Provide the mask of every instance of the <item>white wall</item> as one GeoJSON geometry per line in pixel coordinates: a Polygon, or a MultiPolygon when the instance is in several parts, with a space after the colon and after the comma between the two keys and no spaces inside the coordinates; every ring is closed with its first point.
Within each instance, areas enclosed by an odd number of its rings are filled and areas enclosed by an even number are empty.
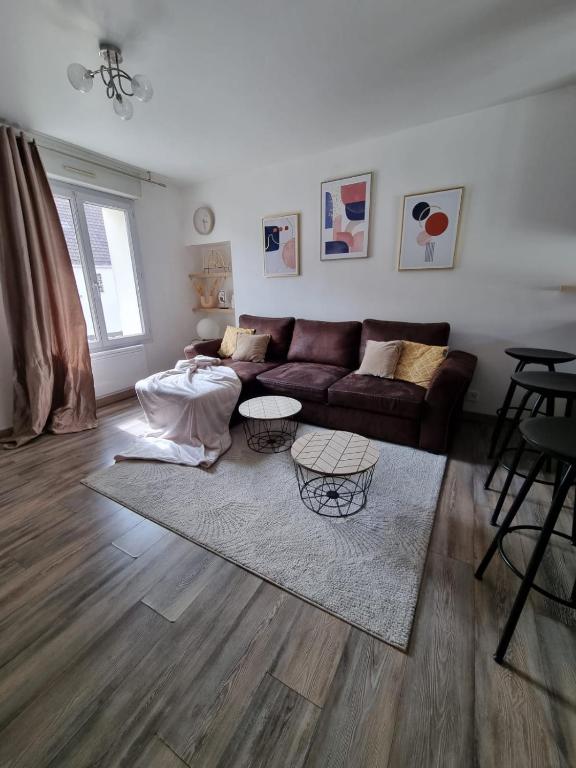
{"type": "Polygon", "coordinates": [[[152,330],[152,341],[145,346],[149,373],[169,369],[179,359],[183,358],[183,347],[194,338],[195,319],[191,309],[193,304],[192,287],[188,275],[191,270],[190,256],[183,245],[183,201],[181,189],[171,186],[166,189],[144,183],[142,198],[134,203],[144,276],[144,287],[152,330]]]}
{"type": "Polygon", "coordinates": [[[217,223],[210,240],[231,240],[237,312],[337,320],[372,318],[423,321],[448,320],[452,325],[451,346],[478,354],[479,364],[472,388],[480,393],[478,403],[467,403],[467,408],[491,414],[500,402],[513,364],[502,352],[509,345],[552,347],[576,351],[576,295],[559,293],[560,284],[576,283],[576,88],[566,88],[462,116],[230,178],[207,182],[189,189],[186,242],[203,242],[191,227],[192,212],[200,202],[212,205],[217,223]],[[465,190],[457,267],[452,271],[396,272],[402,194],[464,184],[465,190]],[[321,262],[319,258],[320,224],[320,184],[323,180],[373,170],[371,252],[369,259],[321,262]],[[301,277],[274,279],[262,277],[261,217],[272,213],[301,211],[301,277]]]}
{"type": "MultiPolygon", "coordinates": [[[[190,270],[190,257],[183,247],[183,204],[181,190],[172,186],[163,188],[149,184],[142,184],[142,197],[135,201],[135,211],[144,277],[143,289],[149,311],[152,339],[141,347],[133,347],[125,353],[99,353],[92,358],[97,397],[130,388],[143,375],[172,367],[175,361],[183,356],[183,347],[194,337],[195,319],[191,311],[192,297],[188,274],[190,270]]],[[[10,344],[0,298],[0,430],[10,427],[12,418],[12,369],[10,344]]]]}

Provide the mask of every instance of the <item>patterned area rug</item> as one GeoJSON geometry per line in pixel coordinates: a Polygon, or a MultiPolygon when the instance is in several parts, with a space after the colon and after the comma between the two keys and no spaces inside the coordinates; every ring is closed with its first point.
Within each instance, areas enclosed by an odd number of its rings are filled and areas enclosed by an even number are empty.
{"type": "MultiPolygon", "coordinates": [[[[83,483],[110,498],[394,646],[407,650],[432,526],[447,458],[400,446],[374,441],[381,451],[366,507],[352,518],[340,519],[321,517],[308,510],[301,501],[290,452],[278,454],[258,454],[248,449],[241,427],[235,427],[232,448],[209,470],[145,461],[123,461],[89,476],[83,483]]],[[[313,429],[307,425],[300,425],[299,436],[313,429]]]]}

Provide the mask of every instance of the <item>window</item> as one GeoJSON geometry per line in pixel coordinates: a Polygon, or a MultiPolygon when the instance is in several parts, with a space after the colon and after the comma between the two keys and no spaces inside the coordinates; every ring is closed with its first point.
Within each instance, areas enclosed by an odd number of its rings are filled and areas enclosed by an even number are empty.
{"type": "Polygon", "coordinates": [[[88,338],[92,351],[135,344],[147,338],[147,326],[143,309],[141,290],[141,274],[137,266],[133,202],[123,198],[79,188],[71,185],[53,184],[52,189],[68,248],[87,326],[88,338]]]}

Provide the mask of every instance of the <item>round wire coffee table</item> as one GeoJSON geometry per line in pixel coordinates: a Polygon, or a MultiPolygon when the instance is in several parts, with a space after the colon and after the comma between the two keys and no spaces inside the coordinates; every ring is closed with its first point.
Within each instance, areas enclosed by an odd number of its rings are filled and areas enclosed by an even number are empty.
{"type": "Polygon", "coordinates": [[[248,446],[255,451],[263,453],[278,453],[288,450],[293,444],[299,423],[293,418],[300,412],[302,407],[300,402],[292,398],[281,396],[263,396],[244,401],[239,407],[239,413],[245,417],[244,429],[248,446]]]}
{"type": "Polygon", "coordinates": [[[294,463],[302,501],[311,510],[320,515],[332,517],[346,517],[356,514],[366,505],[368,491],[372,481],[375,466],[379,458],[379,450],[373,442],[359,435],[343,431],[307,432],[292,445],[291,453],[294,463]]]}

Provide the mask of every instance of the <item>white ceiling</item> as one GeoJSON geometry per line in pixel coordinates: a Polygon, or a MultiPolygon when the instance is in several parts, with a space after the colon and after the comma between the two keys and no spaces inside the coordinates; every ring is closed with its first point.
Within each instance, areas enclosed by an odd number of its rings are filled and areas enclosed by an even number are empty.
{"type": "Polygon", "coordinates": [[[473,110],[573,81],[576,74],[576,1],[567,0],[202,0],[0,0],[0,115],[33,129],[180,180],[193,180],[223,174],[383,134],[405,127],[473,110]],[[74,60],[94,68],[98,62],[98,40],[106,38],[123,48],[126,69],[132,74],[143,72],[152,79],[156,96],[149,104],[135,103],[134,119],[123,124],[113,113],[99,82],[87,96],[74,91],[66,80],[66,66],[74,60]]]}

